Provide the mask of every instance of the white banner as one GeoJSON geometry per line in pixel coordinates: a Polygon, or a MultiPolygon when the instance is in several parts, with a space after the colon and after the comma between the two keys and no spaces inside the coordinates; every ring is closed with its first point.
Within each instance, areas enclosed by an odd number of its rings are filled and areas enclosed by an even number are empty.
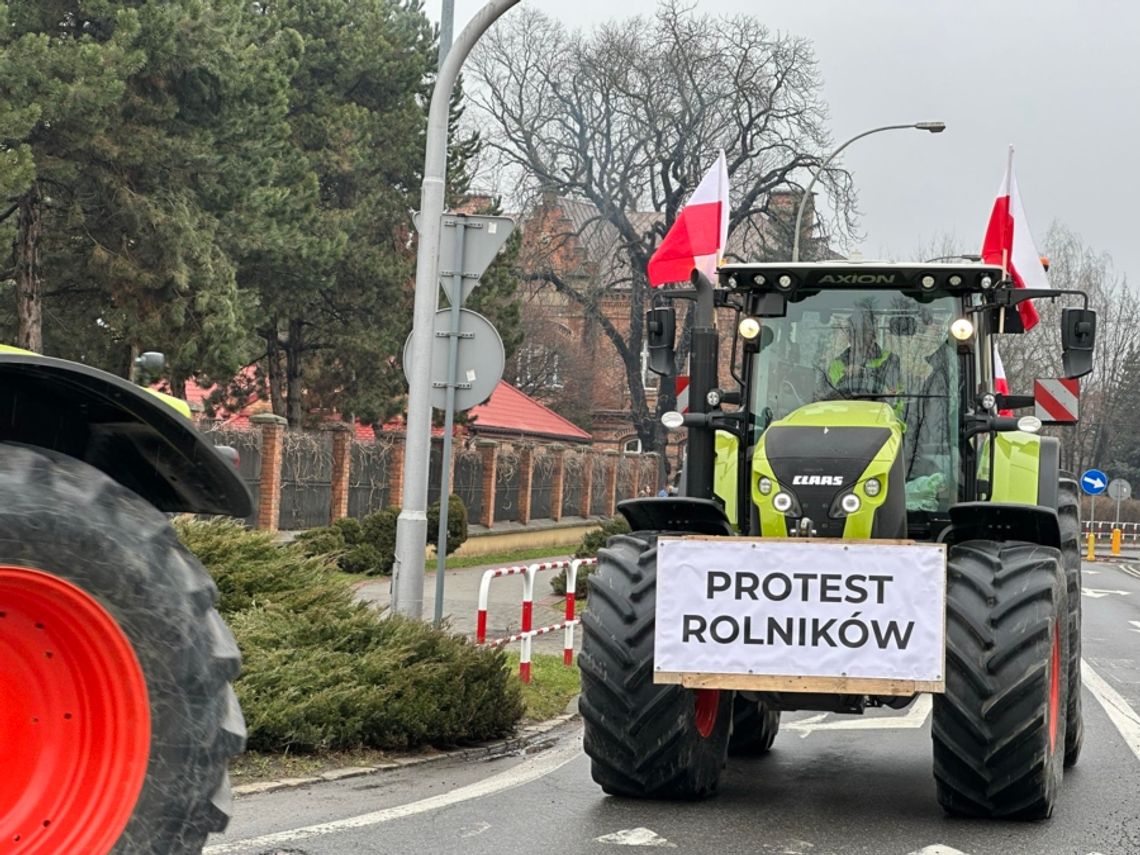
{"type": "Polygon", "coordinates": [[[942,682],[943,678],[946,554],[944,545],[806,540],[690,539],[660,538],[658,548],[655,648],[655,668],[657,672],[861,678],[942,682]]]}

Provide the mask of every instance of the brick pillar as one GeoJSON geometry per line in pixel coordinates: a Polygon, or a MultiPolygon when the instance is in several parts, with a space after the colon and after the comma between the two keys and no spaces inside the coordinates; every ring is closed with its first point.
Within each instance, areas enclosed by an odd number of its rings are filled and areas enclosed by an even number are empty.
{"type": "Polygon", "coordinates": [[[583,453],[582,482],[582,486],[581,495],[582,495],[580,516],[588,518],[591,514],[592,501],[593,469],[595,460],[595,456],[594,452],[589,450],[583,453]]]}
{"type": "Polygon", "coordinates": [[[616,510],[616,493],[619,459],[620,455],[615,449],[605,450],[606,461],[605,504],[605,514],[612,517],[616,510]]]}
{"type": "Polygon", "coordinates": [[[482,460],[482,477],[481,481],[482,495],[482,505],[479,523],[489,529],[493,526],[494,518],[497,470],[496,472],[498,444],[491,440],[479,440],[476,444],[482,460]]]}
{"type": "Polygon", "coordinates": [[[528,524],[531,518],[534,453],[533,446],[529,445],[520,446],[518,458],[519,462],[518,503],[518,522],[522,525],[528,524]]]}
{"type": "Polygon", "coordinates": [[[659,457],[656,452],[649,452],[644,454],[642,460],[644,471],[642,474],[642,479],[644,483],[650,490],[650,495],[656,495],[660,488],[658,482],[659,464],[659,457]]]}
{"type": "Polygon", "coordinates": [[[563,495],[565,479],[565,447],[559,444],[554,444],[549,446],[547,450],[553,461],[553,467],[551,485],[551,519],[556,522],[562,518],[563,506],[563,495]]]}
{"type": "Polygon", "coordinates": [[[404,462],[406,435],[402,432],[394,432],[390,434],[392,442],[387,463],[388,489],[388,495],[387,502],[388,506],[402,507],[402,501],[404,482],[404,462]]]}
{"type": "Polygon", "coordinates": [[[333,521],[348,516],[349,489],[351,461],[351,428],[344,424],[335,424],[328,427],[332,433],[332,468],[330,488],[330,520],[333,521]]]}
{"type": "Polygon", "coordinates": [[[642,454],[630,454],[628,458],[631,471],[631,493],[632,497],[636,498],[640,497],[641,470],[642,466],[642,454]]]}
{"type": "Polygon", "coordinates": [[[270,413],[260,413],[251,417],[251,422],[258,426],[261,432],[261,449],[260,494],[256,528],[269,531],[278,531],[281,497],[281,470],[282,466],[284,434],[287,423],[286,419],[270,413]]]}

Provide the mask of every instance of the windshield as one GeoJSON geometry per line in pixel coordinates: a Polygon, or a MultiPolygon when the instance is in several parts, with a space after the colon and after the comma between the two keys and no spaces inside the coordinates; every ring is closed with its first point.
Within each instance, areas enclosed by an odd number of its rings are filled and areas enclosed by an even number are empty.
{"type": "Polygon", "coordinates": [[[764,318],[759,351],[753,358],[751,381],[759,429],[810,402],[839,399],[880,400],[890,405],[904,425],[908,506],[912,510],[945,510],[956,495],[958,478],[959,366],[949,328],[959,311],[956,298],[946,295],[924,296],[923,302],[895,291],[850,290],[824,290],[790,296],[785,318],[764,318]]]}

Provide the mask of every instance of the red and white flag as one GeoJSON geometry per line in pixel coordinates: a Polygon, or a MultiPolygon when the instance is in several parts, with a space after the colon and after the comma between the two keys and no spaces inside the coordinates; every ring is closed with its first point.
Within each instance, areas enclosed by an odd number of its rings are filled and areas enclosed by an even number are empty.
{"type": "MultiPolygon", "coordinates": [[[[1013,149],[1011,145],[1006,172],[996,198],[986,231],[981,254],[985,263],[999,265],[1008,272],[1016,287],[1035,289],[1050,287],[1043,264],[1034,244],[1020,196],[1013,166],[1013,149]]],[[[1039,316],[1031,301],[1023,301],[1018,307],[1026,332],[1038,323],[1039,316]]]]}
{"type": "MultiPolygon", "coordinates": [[[[997,348],[996,344],[993,351],[994,363],[995,385],[995,393],[1008,396],[1010,393],[1010,389],[1005,372],[1004,366],[997,348]]],[[[1013,411],[1009,409],[999,410],[999,415],[1004,416],[1013,416],[1013,411]]]]}
{"type": "Polygon", "coordinates": [[[656,287],[667,283],[688,282],[693,269],[698,269],[714,280],[727,241],[729,210],[729,181],[725,154],[722,149],[716,162],[702,180],[648,262],[648,276],[650,285],[656,287]]]}

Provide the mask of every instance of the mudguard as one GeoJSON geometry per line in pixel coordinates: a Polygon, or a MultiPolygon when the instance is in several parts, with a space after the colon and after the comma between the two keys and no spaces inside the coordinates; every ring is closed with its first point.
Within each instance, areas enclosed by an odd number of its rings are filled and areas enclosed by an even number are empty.
{"type": "Polygon", "coordinates": [[[626,500],[617,504],[617,511],[623,515],[633,531],[663,531],[726,536],[734,534],[732,526],[721,507],[715,500],[684,497],[647,497],[626,500]]]}
{"type": "Polygon", "coordinates": [[[966,502],[950,506],[951,525],[946,531],[942,539],[951,544],[971,540],[1022,541],[1060,549],[1061,541],[1058,514],[1054,508],[1039,505],[990,502],[966,502]]]}
{"type": "Polygon", "coordinates": [[[183,414],[162,399],[114,375],[78,363],[5,348],[0,350],[0,442],[22,443],[62,453],[95,466],[166,513],[181,512],[249,516],[252,506],[250,494],[234,467],[205,440],[183,414]]]}

